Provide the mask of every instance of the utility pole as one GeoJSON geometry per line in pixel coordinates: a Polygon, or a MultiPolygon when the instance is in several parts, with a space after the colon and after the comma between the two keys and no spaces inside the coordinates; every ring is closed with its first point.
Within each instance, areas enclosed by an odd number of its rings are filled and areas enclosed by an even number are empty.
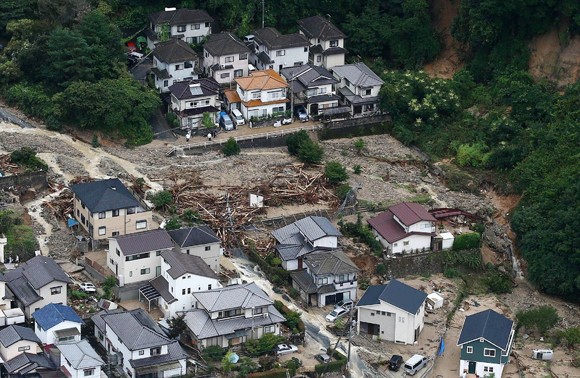
{"type": "Polygon", "coordinates": [[[291,113],[291,118],[292,124],[294,121],[294,93],[292,88],[293,86],[293,84],[295,77],[293,73],[290,82],[290,89],[289,87],[291,98],[291,105],[290,109],[291,113]]]}
{"type": "Polygon", "coordinates": [[[266,0],[262,0],[262,28],[264,28],[264,10],[265,6],[264,1],[266,0]]]}

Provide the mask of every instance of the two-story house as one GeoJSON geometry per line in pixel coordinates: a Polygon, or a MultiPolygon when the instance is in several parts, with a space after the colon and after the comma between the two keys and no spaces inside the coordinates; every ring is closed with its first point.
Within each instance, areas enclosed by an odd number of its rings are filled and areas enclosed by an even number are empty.
{"type": "Polygon", "coordinates": [[[358,63],[332,67],[333,73],[335,77],[339,82],[337,91],[341,99],[342,104],[350,107],[352,116],[356,117],[369,115],[379,111],[379,95],[383,80],[362,62],[356,62],[358,63]]]}
{"type": "Polygon", "coordinates": [[[345,59],[345,55],[347,51],[344,47],[345,34],[324,17],[318,15],[298,20],[299,32],[307,37],[310,43],[309,56],[309,63],[318,66],[322,66],[329,70],[336,66],[344,65],[345,59]]]}
{"type": "Polygon", "coordinates": [[[213,18],[204,10],[192,9],[187,9],[165,8],[164,11],[153,13],[149,15],[149,28],[145,30],[147,40],[148,48],[153,50],[159,42],[164,42],[171,38],[179,39],[184,41],[189,44],[199,44],[205,38],[211,34],[213,18]]]}
{"type": "Polygon", "coordinates": [[[153,67],[150,69],[154,77],[155,86],[161,94],[169,92],[169,86],[177,82],[197,79],[198,75],[195,68],[198,64],[198,57],[194,50],[185,42],[181,40],[172,38],[167,41],[159,43],[153,53],[153,67]]]}
{"type": "Polygon", "coordinates": [[[60,369],[67,378],[101,378],[101,369],[104,364],[104,362],[95,350],[91,346],[87,340],[74,341],[56,345],[60,354],[60,369]]]}
{"type": "Polygon", "coordinates": [[[41,342],[37,336],[31,328],[15,325],[10,325],[0,331],[0,357],[2,358],[2,362],[8,361],[25,352],[33,354],[37,354],[42,353],[42,349],[40,345],[41,342]]]}
{"type": "Polygon", "coordinates": [[[315,251],[338,249],[338,237],[343,236],[326,217],[310,216],[294,222],[272,232],[272,235],[277,243],[275,247],[278,255],[282,261],[283,268],[288,271],[304,269],[304,256],[315,251]]]}
{"type": "Polygon", "coordinates": [[[339,98],[335,93],[335,86],[339,81],[324,67],[309,64],[304,66],[282,68],[281,74],[287,81],[290,85],[291,96],[293,96],[293,101],[294,105],[298,105],[303,104],[306,108],[309,115],[314,116],[322,113],[324,109],[338,107],[339,102],[339,98]]]}
{"type": "Polygon", "coordinates": [[[424,325],[426,293],[416,289],[393,278],[388,284],[369,286],[357,304],[358,315],[357,322],[357,333],[369,334],[374,338],[398,343],[415,344],[424,325]]]}
{"type": "Polygon", "coordinates": [[[271,69],[263,71],[254,71],[247,76],[235,79],[237,86],[236,93],[240,100],[241,104],[240,109],[245,119],[249,119],[270,116],[282,113],[286,111],[286,105],[289,101],[286,96],[287,96],[288,83],[278,73],[271,69]]]}
{"type": "Polygon", "coordinates": [[[436,220],[422,205],[415,203],[403,202],[388,208],[387,210],[368,220],[368,223],[372,229],[374,235],[386,249],[388,254],[398,254],[408,252],[415,252],[427,250],[431,249],[432,239],[435,234],[435,224],[436,220]]]}
{"type": "Polygon", "coordinates": [[[459,372],[461,378],[467,374],[475,374],[480,377],[494,376],[500,378],[502,375],[504,367],[508,363],[515,332],[514,327],[514,322],[502,315],[490,309],[474,314],[467,316],[463,325],[457,344],[461,349],[459,372]]]}
{"type": "Polygon", "coordinates": [[[299,66],[308,63],[309,47],[310,43],[304,35],[297,33],[282,35],[275,28],[267,27],[254,31],[253,61],[255,66],[258,70],[264,70],[271,69],[279,73],[283,67],[299,66]]]}
{"type": "Polygon", "coordinates": [[[160,275],[161,275],[161,252],[173,250],[173,242],[166,230],[160,229],[120,236],[109,239],[109,247],[107,255],[107,265],[115,275],[119,282],[120,286],[137,282],[148,281],[160,275]]]}
{"type": "Polygon", "coordinates": [[[6,377],[12,378],[35,377],[62,377],[57,366],[49,357],[44,354],[35,354],[27,352],[24,352],[7,361],[4,361],[3,366],[7,374],[6,377]]]}
{"type": "Polygon", "coordinates": [[[192,309],[194,306],[192,293],[220,288],[223,286],[220,283],[218,275],[207,265],[201,257],[182,253],[174,250],[168,250],[161,253],[161,274],[139,289],[140,296],[146,297],[150,305],[153,300],[156,300],[159,309],[163,312],[166,319],[177,316],[177,311],[184,311],[192,309]]]}
{"type": "Polygon", "coordinates": [[[198,256],[216,273],[220,273],[220,260],[223,255],[223,248],[221,248],[221,240],[210,227],[204,225],[167,231],[174,243],[176,249],[185,254],[189,255],[198,256]]]}
{"type": "Polygon", "coordinates": [[[150,209],[127,189],[119,179],[114,178],[73,185],[71,189],[73,193],[74,216],[84,229],[88,232],[91,239],[96,240],[105,240],[110,237],[128,234],[148,230],[152,225],[152,213],[150,209]]]}
{"type": "Polygon", "coordinates": [[[7,271],[0,279],[7,283],[6,297],[16,302],[27,318],[30,319],[33,313],[38,310],[51,303],[67,303],[67,284],[72,283],[72,281],[59,265],[51,258],[43,256],[37,256],[20,265],[17,269],[7,271]]]}
{"type": "Polygon", "coordinates": [[[193,341],[201,348],[216,345],[223,347],[227,347],[240,344],[252,339],[257,339],[268,333],[280,335],[280,324],[286,320],[275,308],[272,301],[265,292],[254,283],[240,285],[233,285],[215,290],[193,293],[195,309],[185,313],[184,319],[193,341]]]}
{"type": "Polygon", "coordinates": [[[294,272],[291,275],[293,287],[299,292],[301,297],[308,305],[322,307],[340,302],[340,301],[349,299],[353,301],[357,299],[357,277],[359,270],[357,266],[340,250],[332,251],[320,251],[311,253],[304,257],[304,264],[306,269],[294,272]]]}
{"type": "Polygon", "coordinates": [[[166,378],[186,375],[186,361],[188,357],[177,340],[172,340],[166,337],[157,323],[142,308],[130,311],[102,311],[91,317],[95,326],[95,335],[100,344],[110,353],[116,352],[120,357],[120,365],[125,373],[131,378],[162,377],[166,378]]]}
{"type": "Polygon", "coordinates": [[[62,304],[51,303],[38,310],[32,315],[35,323],[35,333],[44,345],[50,345],[60,343],[74,341],[80,341],[81,337],[81,327],[84,322],[72,308],[62,304]]]}
{"type": "Polygon", "coordinates": [[[203,67],[204,73],[214,78],[217,82],[222,84],[231,82],[234,78],[248,76],[248,67],[251,50],[238,38],[230,32],[222,32],[222,33],[210,35],[204,44],[203,67]]]}
{"type": "Polygon", "coordinates": [[[204,113],[209,113],[214,122],[216,118],[216,114],[220,109],[220,103],[219,99],[220,85],[212,78],[204,78],[196,80],[178,82],[170,86],[169,90],[171,97],[171,103],[170,108],[177,116],[181,128],[188,129],[196,129],[200,127],[204,113]]]}

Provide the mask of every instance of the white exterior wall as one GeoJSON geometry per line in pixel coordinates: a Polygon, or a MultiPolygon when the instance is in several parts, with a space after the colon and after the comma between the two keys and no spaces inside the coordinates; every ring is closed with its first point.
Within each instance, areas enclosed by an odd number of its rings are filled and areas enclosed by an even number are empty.
{"type": "Polygon", "coordinates": [[[7,361],[25,352],[33,354],[37,354],[42,352],[41,347],[36,343],[32,341],[26,340],[20,340],[6,348],[0,342],[0,354],[3,360],[7,361]]]}
{"type": "Polygon", "coordinates": [[[197,79],[198,75],[194,73],[195,65],[198,63],[195,61],[191,61],[193,67],[189,68],[184,67],[185,62],[170,63],[163,62],[157,59],[157,57],[153,56],[153,66],[161,70],[166,69],[171,78],[165,79],[160,79],[155,76],[155,85],[158,90],[162,93],[169,92],[169,87],[176,82],[187,80],[197,79]]]}
{"type": "Polygon", "coordinates": [[[252,117],[260,117],[264,116],[271,115],[276,111],[286,111],[286,103],[274,104],[269,104],[261,106],[252,107],[248,108],[242,103],[241,107],[241,111],[245,119],[249,119],[252,117]]]}
{"type": "Polygon", "coordinates": [[[333,54],[335,55],[331,55],[323,56],[322,63],[322,67],[323,65],[326,69],[330,70],[334,67],[339,66],[341,66],[345,64],[345,55],[343,54],[333,54]]]}
{"type": "Polygon", "coordinates": [[[416,327],[421,331],[424,325],[424,303],[421,305],[417,314],[411,314],[403,310],[381,300],[380,304],[358,307],[357,333],[360,333],[360,323],[363,322],[375,324],[379,324],[381,331],[380,335],[381,339],[399,343],[414,344],[414,334],[416,327]],[[389,312],[395,316],[395,322],[394,339],[390,339],[386,336],[388,320],[393,319],[385,315],[377,314],[377,311],[389,312]],[[375,313],[374,317],[370,313],[375,313]]]}
{"type": "Polygon", "coordinates": [[[322,307],[326,306],[326,297],[334,295],[338,293],[344,293],[343,299],[349,299],[356,300],[356,296],[357,292],[356,285],[353,285],[355,286],[349,289],[345,288],[343,288],[337,289],[335,292],[331,293],[324,294],[319,296],[318,305],[318,307],[322,307]]]}
{"type": "Polygon", "coordinates": [[[239,54],[239,53],[221,56],[213,56],[206,50],[204,50],[203,68],[206,73],[210,73],[210,67],[216,64],[223,66],[234,66],[230,69],[226,69],[214,71],[212,74],[213,77],[218,83],[223,84],[230,83],[236,76],[234,75],[235,71],[242,71],[241,76],[248,76],[248,66],[250,53],[245,53],[239,54]],[[226,77],[222,77],[222,74],[226,74],[230,74],[226,77]],[[229,60],[233,58],[233,61],[225,62],[229,60]]]}
{"type": "Polygon", "coordinates": [[[395,242],[392,245],[377,232],[376,230],[372,229],[373,235],[374,233],[376,239],[387,249],[391,249],[390,253],[395,254],[399,254],[404,251],[409,252],[413,251],[417,249],[421,250],[425,247],[425,250],[430,250],[431,246],[431,235],[416,235],[418,234],[411,235],[395,242]],[[409,244],[405,245],[406,241],[409,244]]]}
{"type": "MultiPolygon", "coordinates": [[[[10,309],[11,305],[11,303],[10,299],[2,299],[6,297],[6,282],[2,281],[0,281],[0,310],[10,309]]],[[[1,244],[1,240],[0,242],[0,248],[4,248],[1,244]]]]}
{"type": "Polygon", "coordinates": [[[89,368],[80,369],[78,370],[72,367],[68,360],[61,354],[60,364],[62,369],[63,367],[70,374],[70,378],[101,378],[101,367],[100,365],[89,368]],[[84,375],[84,370],[94,369],[93,374],[89,375],[84,375]]]}
{"type": "Polygon", "coordinates": [[[280,68],[298,66],[308,63],[308,59],[309,47],[305,46],[281,49],[269,51],[264,45],[258,45],[254,56],[257,56],[260,52],[265,51],[273,62],[269,65],[265,65],[256,58],[256,66],[259,70],[272,69],[278,73],[280,72],[280,68]],[[277,56],[278,52],[285,55],[277,56]]]}
{"type": "Polygon", "coordinates": [[[337,243],[338,238],[334,236],[328,236],[315,240],[312,245],[316,248],[320,247],[321,248],[329,248],[336,249],[338,246],[338,241],[337,243]]]}
{"type": "Polygon", "coordinates": [[[293,259],[295,260],[283,261],[282,264],[283,268],[288,271],[293,271],[298,269],[298,259],[293,259]]]}
{"type": "Polygon", "coordinates": [[[169,249],[157,251],[149,251],[149,258],[145,258],[131,261],[126,261],[126,256],[124,256],[115,239],[109,239],[109,249],[107,253],[107,265],[116,275],[121,286],[127,284],[136,282],[147,281],[156,277],[161,273],[160,267],[162,258],[157,254],[169,249]],[[141,269],[149,269],[149,273],[141,274],[141,269]],[[117,250],[119,250],[119,255],[117,255],[117,250]]]}
{"type": "Polygon", "coordinates": [[[53,281],[37,291],[38,295],[43,298],[36,302],[23,309],[27,318],[30,319],[33,313],[38,310],[51,303],[67,304],[67,284],[63,282],[53,281]],[[51,288],[56,288],[61,286],[61,292],[58,294],[51,294],[51,288]]]}
{"type": "Polygon", "coordinates": [[[207,36],[211,34],[211,23],[207,22],[208,23],[200,23],[180,25],[175,25],[171,26],[170,30],[171,36],[184,35],[180,39],[190,44],[194,43],[198,44],[207,36]],[[185,26],[185,31],[178,31],[178,26],[185,26]]]}
{"type": "Polygon", "coordinates": [[[75,341],[80,341],[81,324],[67,320],[60,323],[47,330],[41,329],[35,321],[35,332],[43,344],[50,345],[55,344],[57,341],[55,334],[55,331],[66,329],[75,328],[79,330],[79,335],[75,336],[75,341]]]}
{"type": "MultiPolygon", "coordinates": [[[[493,374],[498,378],[502,377],[504,365],[501,364],[487,363],[477,361],[476,366],[475,373],[480,377],[485,377],[491,374],[491,373],[483,371],[485,367],[493,367],[493,374]]],[[[464,371],[468,371],[469,361],[465,360],[460,360],[459,373],[459,377],[466,377],[463,373],[464,371]]]]}
{"type": "Polygon", "coordinates": [[[219,242],[217,243],[213,243],[181,248],[181,252],[186,254],[201,257],[204,261],[214,272],[219,273],[220,269],[220,259],[223,254],[223,250],[222,249],[219,242]]]}
{"type": "Polygon", "coordinates": [[[422,221],[414,224],[408,227],[408,232],[435,232],[435,223],[431,221],[422,221]]]}
{"type": "MultiPolygon", "coordinates": [[[[183,110],[199,108],[210,106],[212,106],[219,109],[221,105],[217,95],[185,100],[179,100],[173,95],[171,95],[171,109],[177,113],[183,110]]],[[[203,118],[203,113],[187,117],[182,117],[178,114],[177,115],[180,120],[180,126],[183,128],[196,128],[200,126],[203,118]]],[[[211,113],[214,123],[217,118],[217,112],[211,113]]]]}

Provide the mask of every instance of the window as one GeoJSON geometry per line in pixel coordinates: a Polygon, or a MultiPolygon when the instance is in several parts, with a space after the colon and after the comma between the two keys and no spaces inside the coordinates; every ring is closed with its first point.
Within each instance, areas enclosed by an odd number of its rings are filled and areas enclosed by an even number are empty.
{"type": "Polygon", "coordinates": [[[318,278],[318,284],[320,285],[324,284],[328,284],[328,278],[326,277],[322,278],[318,278]]]}
{"type": "Polygon", "coordinates": [[[331,40],[330,43],[330,47],[337,47],[338,45],[338,40],[331,40]]]}
{"type": "Polygon", "coordinates": [[[175,70],[181,70],[182,68],[183,67],[179,64],[178,64],[176,65],[175,66],[175,70]]]}
{"type": "Polygon", "coordinates": [[[253,311],[253,315],[262,314],[263,312],[263,308],[261,307],[257,307],[259,308],[254,308],[253,311]]]}
{"type": "Polygon", "coordinates": [[[284,56],[285,54],[285,50],[280,50],[276,51],[276,56],[284,56]]]}
{"type": "Polygon", "coordinates": [[[484,366],[484,372],[494,373],[493,372],[493,367],[491,366],[487,367],[489,366],[484,366]]]}
{"type": "Polygon", "coordinates": [[[140,270],[140,274],[142,275],[149,274],[150,272],[150,268],[144,268],[140,270]]]}
{"type": "Polygon", "coordinates": [[[401,323],[405,323],[405,318],[403,317],[398,317],[398,321],[401,323]]]}
{"type": "Polygon", "coordinates": [[[375,316],[375,313],[373,312],[370,313],[371,316],[375,316]]]}
{"type": "Polygon", "coordinates": [[[243,75],[243,70],[241,69],[237,70],[235,70],[234,73],[234,77],[242,77],[243,75]]]}
{"type": "Polygon", "coordinates": [[[161,251],[156,251],[156,256],[160,256],[161,255],[161,251]]]}
{"type": "Polygon", "coordinates": [[[409,241],[404,241],[403,244],[403,246],[408,246],[409,245],[409,241]]]}
{"type": "Polygon", "coordinates": [[[106,235],[106,227],[104,226],[100,226],[102,227],[99,227],[98,231],[98,235],[101,236],[106,235]]]}
{"type": "Polygon", "coordinates": [[[225,63],[230,63],[234,62],[234,57],[232,56],[226,56],[225,59],[225,63]]]}
{"type": "Polygon", "coordinates": [[[186,289],[184,289],[186,288],[182,289],[182,295],[185,295],[186,293],[186,289]]]}
{"type": "Polygon", "coordinates": [[[252,99],[259,99],[261,97],[261,93],[259,92],[255,92],[253,93],[252,94],[252,99]]]}
{"type": "Polygon", "coordinates": [[[178,25],[177,28],[177,32],[185,32],[186,30],[186,25],[178,25]]]}
{"type": "Polygon", "coordinates": [[[158,348],[151,348],[150,350],[150,354],[151,356],[155,356],[161,354],[161,347],[156,347],[158,348]]]}
{"type": "Polygon", "coordinates": [[[492,349],[484,348],[484,356],[489,357],[494,357],[496,356],[496,352],[495,349],[492,349]]]}
{"type": "Polygon", "coordinates": [[[371,95],[371,89],[365,89],[365,95],[367,95],[367,96],[371,95]]]}
{"type": "Polygon", "coordinates": [[[188,61],[184,62],[184,68],[193,68],[193,63],[191,61],[188,61]]]}
{"type": "Polygon", "coordinates": [[[129,271],[129,277],[132,277],[132,271],[129,271]]]}
{"type": "Polygon", "coordinates": [[[206,28],[209,28],[210,27],[210,23],[208,22],[206,22],[205,25],[206,28]]]}
{"type": "Polygon", "coordinates": [[[145,351],[143,350],[139,350],[139,355],[144,355],[145,351]]]}
{"type": "Polygon", "coordinates": [[[137,254],[129,256],[126,257],[126,261],[131,261],[148,258],[150,257],[150,253],[148,252],[146,253],[137,254]]]}
{"type": "Polygon", "coordinates": [[[84,369],[83,372],[84,376],[90,376],[94,375],[95,370],[94,368],[90,368],[88,369],[84,369]]]}
{"type": "Polygon", "coordinates": [[[319,89],[319,94],[323,94],[327,93],[327,89],[326,87],[322,87],[320,88],[319,89]]]}
{"type": "Polygon", "coordinates": [[[316,62],[321,62],[322,58],[322,56],[321,55],[317,55],[316,60],[316,62]]]}
{"type": "Polygon", "coordinates": [[[100,219],[105,219],[106,215],[106,213],[104,212],[99,212],[98,217],[100,219]]]}
{"type": "Polygon", "coordinates": [[[74,335],[72,336],[67,336],[58,338],[58,341],[61,342],[74,341],[75,337],[74,335]]]}
{"type": "Polygon", "coordinates": [[[119,256],[120,256],[120,252],[119,249],[116,249],[116,255],[119,256]]]}
{"type": "Polygon", "coordinates": [[[212,289],[212,285],[210,284],[208,284],[208,290],[211,290],[212,289]]]}
{"type": "Polygon", "coordinates": [[[112,231],[112,236],[115,237],[115,236],[119,236],[119,232],[117,231],[113,232],[112,231]]]}
{"type": "Polygon", "coordinates": [[[112,210],[112,216],[115,217],[119,216],[119,211],[117,208],[116,210],[112,210]]]}
{"type": "Polygon", "coordinates": [[[205,246],[205,251],[210,251],[211,250],[211,246],[205,246]]]}
{"type": "Polygon", "coordinates": [[[30,345],[26,345],[28,346],[22,346],[18,348],[18,351],[25,351],[30,350],[30,345]]]}
{"type": "Polygon", "coordinates": [[[274,333],[275,331],[275,327],[273,326],[266,326],[264,327],[263,328],[263,333],[274,333]]]}
{"type": "Polygon", "coordinates": [[[473,347],[471,346],[467,346],[466,349],[466,353],[471,354],[473,353],[473,347]]]}
{"type": "Polygon", "coordinates": [[[191,292],[191,288],[188,288],[187,291],[188,294],[192,293],[191,292]]]}
{"type": "Polygon", "coordinates": [[[167,87],[168,85],[168,80],[164,80],[163,83],[163,87],[167,87]]]}
{"type": "Polygon", "coordinates": [[[222,73],[220,76],[220,78],[229,78],[230,74],[228,73],[222,73]]]}
{"type": "Polygon", "coordinates": [[[303,62],[301,61],[297,62],[294,62],[294,66],[297,67],[302,66],[303,64],[303,62]]]}
{"type": "Polygon", "coordinates": [[[304,47],[304,52],[308,52],[308,47],[304,47]]]}
{"type": "Polygon", "coordinates": [[[191,28],[193,30],[199,30],[201,25],[199,24],[193,24],[191,28]]]}
{"type": "Polygon", "coordinates": [[[239,60],[246,60],[248,55],[247,53],[243,53],[239,54],[239,60]]]}

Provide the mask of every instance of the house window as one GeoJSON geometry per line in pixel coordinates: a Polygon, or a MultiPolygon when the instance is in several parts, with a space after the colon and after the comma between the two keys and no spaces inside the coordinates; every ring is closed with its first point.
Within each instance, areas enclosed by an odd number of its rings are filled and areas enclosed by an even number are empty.
{"type": "Polygon", "coordinates": [[[140,274],[142,275],[149,274],[150,272],[150,268],[144,268],[140,270],[140,274]]]}
{"type": "Polygon", "coordinates": [[[191,61],[188,61],[184,62],[184,68],[193,68],[193,63],[191,61]]]}
{"type": "Polygon", "coordinates": [[[184,289],[186,288],[182,289],[182,295],[185,295],[186,293],[186,289],[184,289]]]}
{"type": "Polygon", "coordinates": [[[403,246],[408,246],[409,245],[409,241],[404,241],[403,244],[403,246]]]}
{"type": "Polygon", "coordinates": [[[105,219],[106,215],[106,213],[104,212],[99,212],[98,217],[100,219],[105,219]]]}
{"type": "Polygon", "coordinates": [[[102,227],[99,227],[98,231],[98,235],[101,236],[106,235],[106,227],[104,226],[100,226],[102,227]]]}
{"type": "Polygon", "coordinates": [[[367,96],[371,95],[371,89],[365,89],[365,95],[367,95],[367,96]]]}
{"type": "Polygon", "coordinates": [[[274,333],[275,331],[275,327],[273,326],[266,326],[264,327],[263,328],[263,333],[274,333]]]}
{"type": "Polygon", "coordinates": [[[176,65],[175,66],[175,70],[181,70],[182,68],[183,67],[179,64],[178,64],[176,65]]]}
{"type": "Polygon", "coordinates": [[[318,92],[320,93],[318,94],[323,94],[327,93],[327,88],[325,87],[321,87],[318,92]]]}
{"type": "Polygon", "coordinates": [[[83,372],[84,376],[90,376],[94,375],[95,370],[94,368],[90,368],[88,369],[84,369],[83,372]]]}
{"type": "Polygon", "coordinates": [[[229,78],[230,74],[228,73],[222,73],[220,76],[220,78],[229,78]]]}
{"type": "Polygon", "coordinates": [[[276,56],[284,56],[285,54],[285,50],[280,50],[276,51],[276,56]]]}
{"type": "Polygon", "coordinates": [[[178,25],[177,28],[177,32],[185,32],[186,30],[186,25],[178,25]]]}
{"type": "Polygon", "coordinates": [[[160,355],[161,353],[161,347],[156,347],[158,348],[151,348],[150,351],[150,355],[153,356],[160,355]]]}
{"type": "Polygon", "coordinates": [[[139,350],[139,355],[144,355],[145,351],[143,350],[139,350]]]}
{"type": "Polygon", "coordinates": [[[148,251],[147,253],[143,253],[129,256],[126,257],[126,261],[131,261],[148,258],[150,257],[150,253],[148,251]]]}
{"type": "Polygon", "coordinates": [[[141,220],[136,222],[136,229],[143,229],[147,228],[147,220],[141,220]]]}
{"type": "Polygon", "coordinates": [[[161,251],[156,251],[156,256],[160,256],[161,255],[161,251]]]}
{"type": "Polygon", "coordinates": [[[317,55],[316,60],[317,62],[321,62],[322,58],[322,56],[321,55],[317,55]]]}
{"type": "Polygon", "coordinates": [[[191,288],[188,288],[187,291],[188,294],[192,293],[191,292],[191,288]]]}
{"type": "Polygon", "coordinates": [[[393,246],[396,247],[398,246],[398,243],[394,243],[393,246]]]}
{"type": "Polygon", "coordinates": [[[248,55],[247,53],[243,53],[239,54],[239,60],[246,60],[248,55]]]}
{"type": "Polygon", "coordinates": [[[401,323],[405,323],[405,318],[403,317],[398,317],[398,321],[401,323]]]}
{"type": "Polygon", "coordinates": [[[326,277],[322,278],[318,278],[318,284],[328,284],[328,278],[326,277]]]}
{"type": "Polygon", "coordinates": [[[235,70],[234,73],[234,77],[242,77],[243,75],[243,70],[241,69],[237,70],[235,70]]]}
{"type": "Polygon", "coordinates": [[[132,277],[132,271],[129,271],[129,277],[132,277]]]}
{"type": "Polygon", "coordinates": [[[208,290],[211,290],[212,289],[212,285],[210,284],[208,284],[208,290]]]}
{"type": "Polygon", "coordinates": [[[330,43],[330,47],[337,47],[338,45],[338,40],[331,40],[330,43]]]}
{"type": "Polygon", "coordinates": [[[22,346],[18,348],[18,351],[23,351],[21,352],[25,351],[30,350],[30,345],[26,345],[28,346],[22,346]]]}
{"type": "Polygon", "coordinates": [[[257,307],[259,308],[254,308],[253,311],[253,315],[262,314],[263,312],[263,308],[261,307],[257,307]]]}
{"type": "Polygon", "coordinates": [[[253,93],[252,94],[252,99],[259,99],[261,97],[261,93],[259,92],[255,92],[253,93]]]}
{"type": "Polygon", "coordinates": [[[301,61],[297,62],[294,62],[294,66],[297,67],[302,66],[303,64],[303,62],[301,61]]]}
{"type": "Polygon", "coordinates": [[[117,208],[116,210],[112,210],[112,216],[114,217],[118,217],[119,215],[119,211],[117,208]]]}
{"type": "Polygon", "coordinates": [[[225,63],[230,63],[234,62],[234,57],[232,56],[226,56],[225,59],[225,63]]]}
{"type": "Polygon", "coordinates": [[[488,366],[484,366],[484,372],[485,372],[493,373],[494,369],[493,371],[493,367],[489,366],[488,368],[488,366]]]}
{"type": "Polygon", "coordinates": [[[484,348],[484,356],[489,357],[494,357],[496,356],[496,352],[495,349],[492,349],[484,348]]]}
{"type": "Polygon", "coordinates": [[[199,23],[197,24],[193,24],[191,28],[193,30],[198,30],[200,29],[200,25],[199,23]]]}
{"type": "Polygon", "coordinates": [[[304,47],[304,52],[308,52],[308,47],[304,47]]]}
{"type": "Polygon", "coordinates": [[[119,232],[117,231],[113,232],[112,231],[112,236],[115,237],[115,236],[119,236],[119,232]]]}
{"type": "Polygon", "coordinates": [[[471,346],[467,346],[466,349],[466,353],[471,354],[473,353],[473,347],[471,346]]]}
{"type": "Polygon", "coordinates": [[[205,246],[205,251],[210,251],[211,250],[211,246],[205,246]]]}
{"type": "Polygon", "coordinates": [[[373,312],[370,313],[371,316],[375,316],[375,313],[373,312]]]}
{"type": "Polygon", "coordinates": [[[120,256],[120,252],[119,249],[116,249],[116,255],[119,256],[120,256]]]}
{"type": "Polygon", "coordinates": [[[205,25],[206,28],[209,28],[210,27],[210,23],[208,22],[206,22],[205,25]]]}
{"type": "Polygon", "coordinates": [[[163,87],[167,87],[168,85],[168,80],[164,80],[163,83],[163,87]]]}

